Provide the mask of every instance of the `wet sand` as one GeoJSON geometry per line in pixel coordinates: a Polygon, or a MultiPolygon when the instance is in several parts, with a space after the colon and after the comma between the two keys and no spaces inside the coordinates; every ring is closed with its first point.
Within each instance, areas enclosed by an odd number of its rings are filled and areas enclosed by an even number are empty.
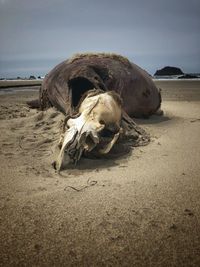
{"type": "Polygon", "coordinates": [[[29,109],[25,104],[26,100],[34,99],[38,94],[37,90],[12,92],[0,95],[0,163],[1,167],[0,182],[0,266],[182,266],[200,266],[200,144],[199,140],[200,132],[200,82],[170,82],[159,81],[159,85],[162,89],[164,117],[154,116],[147,120],[135,120],[138,124],[145,128],[151,135],[151,143],[147,146],[134,148],[131,154],[112,160],[101,160],[83,159],[76,169],[64,170],[60,175],[56,174],[51,165],[53,158],[53,151],[59,135],[60,122],[64,117],[54,109],[43,112],[29,109]]]}

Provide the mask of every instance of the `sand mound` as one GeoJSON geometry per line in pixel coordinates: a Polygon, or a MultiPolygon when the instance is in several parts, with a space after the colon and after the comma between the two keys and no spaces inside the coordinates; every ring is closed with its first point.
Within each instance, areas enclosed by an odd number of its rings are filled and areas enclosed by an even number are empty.
{"type": "MultiPolygon", "coordinates": [[[[44,174],[51,175],[55,174],[52,164],[59,152],[57,147],[61,131],[64,115],[54,108],[50,108],[45,111],[30,109],[25,104],[18,104],[14,105],[1,105],[0,117],[3,122],[1,128],[2,138],[1,142],[2,148],[1,154],[5,152],[7,156],[9,155],[17,158],[24,157],[23,163],[25,168],[33,170],[36,174],[44,174]],[[6,152],[4,151],[3,147],[6,147],[6,152]]],[[[77,164],[78,166],[71,165],[64,169],[91,169],[91,161],[93,158],[92,169],[100,165],[108,165],[105,162],[105,158],[111,160],[125,155],[130,152],[131,144],[127,141],[126,143],[122,143],[115,145],[112,151],[108,155],[104,155],[102,158],[95,154],[89,154],[77,164]],[[99,159],[94,163],[95,158],[99,159]]],[[[114,160],[113,163],[115,165],[114,160]]]]}
{"type": "Polygon", "coordinates": [[[12,105],[8,106],[1,105],[1,109],[0,118],[4,120],[1,126],[1,136],[2,134],[1,144],[2,148],[1,153],[15,157],[24,157],[24,167],[35,169],[39,173],[42,169],[51,170],[51,162],[53,158],[56,144],[59,139],[60,130],[60,126],[64,117],[61,113],[52,108],[47,111],[42,111],[32,110],[25,106],[19,104],[14,107],[14,109],[12,105]],[[4,147],[6,148],[6,152],[4,151],[4,147]],[[35,157],[38,160],[34,160],[35,157]]]}

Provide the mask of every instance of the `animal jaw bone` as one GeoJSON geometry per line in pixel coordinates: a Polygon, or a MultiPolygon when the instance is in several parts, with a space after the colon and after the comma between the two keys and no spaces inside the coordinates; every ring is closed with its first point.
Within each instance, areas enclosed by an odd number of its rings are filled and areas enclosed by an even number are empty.
{"type": "Polygon", "coordinates": [[[112,139],[108,143],[98,150],[98,154],[107,154],[112,148],[118,139],[122,130],[120,127],[121,115],[121,104],[120,97],[116,93],[110,92],[103,92],[99,90],[92,90],[88,91],[86,96],[80,105],[78,110],[80,114],[77,118],[69,118],[66,123],[67,129],[60,141],[61,148],[57,159],[55,163],[55,168],[59,171],[62,167],[64,161],[66,165],[67,164],[72,163],[77,163],[84,151],[89,152],[93,150],[97,145],[101,143],[101,134],[104,129],[108,129],[114,132],[112,139]]]}

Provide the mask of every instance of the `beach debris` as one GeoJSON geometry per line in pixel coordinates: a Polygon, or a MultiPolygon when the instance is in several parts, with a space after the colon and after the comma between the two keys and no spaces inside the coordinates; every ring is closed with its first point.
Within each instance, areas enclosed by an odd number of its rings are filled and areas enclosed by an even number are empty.
{"type": "Polygon", "coordinates": [[[75,191],[79,192],[89,187],[93,186],[97,184],[97,181],[95,180],[90,180],[90,177],[87,181],[87,184],[84,186],[79,187],[79,188],[72,186],[69,185],[64,188],[64,190],[65,192],[67,188],[70,188],[74,190],[75,191]]]}

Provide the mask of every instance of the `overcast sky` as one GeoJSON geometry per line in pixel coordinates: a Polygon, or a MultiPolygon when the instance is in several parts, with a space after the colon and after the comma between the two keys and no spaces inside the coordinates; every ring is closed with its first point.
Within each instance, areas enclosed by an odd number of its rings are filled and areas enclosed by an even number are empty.
{"type": "Polygon", "coordinates": [[[168,65],[181,67],[184,72],[200,72],[200,0],[0,0],[0,77],[6,77],[35,74],[36,75],[43,75],[58,63],[66,59],[74,53],[81,52],[115,52],[126,56],[132,61],[153,74],[157,69],[168,65]]]}

